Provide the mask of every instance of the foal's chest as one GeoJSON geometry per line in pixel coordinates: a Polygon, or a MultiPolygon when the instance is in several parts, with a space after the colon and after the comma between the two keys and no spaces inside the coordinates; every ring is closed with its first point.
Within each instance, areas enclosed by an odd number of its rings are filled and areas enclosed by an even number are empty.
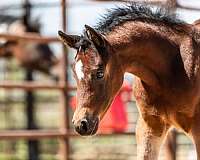
{"type": "Polygon", "coordinates": [[[156,116],[160,116],[166,113],[166,109],[165,107],[167,102],[166,102],[160,97],[154,94],[153,93],[153,91],[151,92],[151,89],[145,86],[141,81],[136,79],[133,88],[133,92],[137,105],[138,109],[143,113],[152,115],[156,116]],[[152,93],[152,94],[148,94],[151,93],[152,93]]]}
{"type": "Polygon", "coordinates": [[[146,88],[145,87],[140,80],[136,80],[133,88],[134,94],[136,100],[137,106],[141,114],[147,116],[155,116],[163,120],[164,123],[169,124],[173,126],[178,129],[182,130],[187,133],[190,131],[192,125],[194,120],[194,116],[196,112],[196,107],[197,107],[195,98],[189,98],[191,97],[195,97],[189,94],[185,94],[185,97],[186,98],[182,98],[183,96],[180,95],[175,98],[171,99],[167,101],[165,100],[161,97],[157,96],[152,93],[152,95],[149,94],[151,91],[146,88]]]}

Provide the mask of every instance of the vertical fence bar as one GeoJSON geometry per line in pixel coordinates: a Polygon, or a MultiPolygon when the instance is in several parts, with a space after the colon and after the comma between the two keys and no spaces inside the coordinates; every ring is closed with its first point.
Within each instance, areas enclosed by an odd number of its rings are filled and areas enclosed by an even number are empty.
{"type": "MultiPolygon", "coordinates": [[[[35,99],[34,92],[32,91],[26,91],[26,109],[25,109],[27,121],[27,129],[29,130],[33,129],[37,129],[37,127],[35,119],[35,99]]],[[[29,160],[39,160],[39,148],[38,141],[36,140],[29,140],[27,141],[28,147],[28,156],[29,160]]],[[[30,20],[31,18],[31,4],[29,0],[25,0],[24,3],[24,10],[25,12],[23,18],[23,22],[26,28],[26,31],[31,32],[30,20]]],[[[26,69],[25,72],[25,80],[29,82],[34,81],[33,72],[32,70],[28,69],[26,69]]]]}
{"type": "MultiPolygon", "coordinates": [[[[62,83],[65,87],[66,88],[62,90],[61,95],[61,115],[61,127],[60,125],[61,132],[67,133],[69,128],[69,123],[68,102],[69,98],[68,96],[68,92],[67,87],[68,89],[68,85],[67,80],[68,82],[67,72],[68,60],[67,53],[67,49],[63,44],[63,53],[61,61],[61,66],[60,66],[62,70],[60,77],[60,83],[62,83]]],[[[62,154],[61,160],[68,160],[69,158],[69,137],[64,137],[60,139],[60,150],[61,156],[62,154]]],[[[61,0],[61,4],[62,10],[61,8],[62,18],[62,27],[63,31],[66,31],[67,29],[67,23],[66,25],[67,20],[66,7],[67,7],[66,0],[61,0]]]]}
{"type": "MultiPolygon", "coordinates": [[[[34,129],[38,129],[37,124],[36,126],[35,115],[35,97],[33,91],[26,91],[26,108],[25,113],[26,111],[27,125],[27,129],[29,130],[34,129]]],[[[29,160],[39,160],[39,151],[38,140],[28,140],[28,154],[29,160]]],[[[26,81],[33,81],[33,73],[32,71],[27,69],[25,72],[26,72],[26,81]]]]}

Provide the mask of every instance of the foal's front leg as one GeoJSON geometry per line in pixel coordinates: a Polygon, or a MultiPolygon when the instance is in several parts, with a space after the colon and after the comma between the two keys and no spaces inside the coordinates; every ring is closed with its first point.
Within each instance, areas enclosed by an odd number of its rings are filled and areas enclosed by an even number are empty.
{"type": "Polygon", "coordinates": [[[148,119],[145,118],[145,120],[141,117],[139,117],[139,119],[137,123],[136,131],[137,149],[137,160],[157,160],[158,158],[159,153],[161,144],[162,144],[164,138],[165,138],[168,128],[158,117],[154,116],[148,116],[148,119]]]}

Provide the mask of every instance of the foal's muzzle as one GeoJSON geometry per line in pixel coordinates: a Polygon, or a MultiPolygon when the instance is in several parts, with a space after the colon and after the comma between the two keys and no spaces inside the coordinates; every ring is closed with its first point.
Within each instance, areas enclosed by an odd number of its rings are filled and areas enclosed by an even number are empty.
{"type": "Polygon", "coordinates": [[[76,123],[74,123],[75,128],[76,132],[83,136],[88,136],[93,135],[97,132],[99,123],[99,119],[96,117],[94,118],[86,118],[82,119],[76,123]]]}

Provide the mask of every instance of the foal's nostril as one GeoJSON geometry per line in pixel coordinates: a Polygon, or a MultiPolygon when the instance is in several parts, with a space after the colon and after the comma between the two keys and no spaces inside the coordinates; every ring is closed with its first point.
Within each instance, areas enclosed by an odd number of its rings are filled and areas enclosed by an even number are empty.
{"type": "Polygon", "coordinates": [[[75,124],[74,123],[75,127],[76,132],[83,136],[86,136],[93,135],[97,132],[99,121],[98,117],[96,117],[89,119],[88,117],[87,119],[85,118],[80,120],[76,123],[75,124]]]}
{"type": "Polygon", "coordinates": [[[80,125],[80,129],[82,133],[87,133],[88,129],[88,124],[87,120],[83,120],[79,123],[82,123],[80,125]]]}
{"type": "Polygon", "coordinates": [[[78,124],[78,125],[75,126],[75,130],[80,134],[82,135],[86,135],[88,133],[89,127],[88,121],[85,119],[81,120],[78,124]]]}

